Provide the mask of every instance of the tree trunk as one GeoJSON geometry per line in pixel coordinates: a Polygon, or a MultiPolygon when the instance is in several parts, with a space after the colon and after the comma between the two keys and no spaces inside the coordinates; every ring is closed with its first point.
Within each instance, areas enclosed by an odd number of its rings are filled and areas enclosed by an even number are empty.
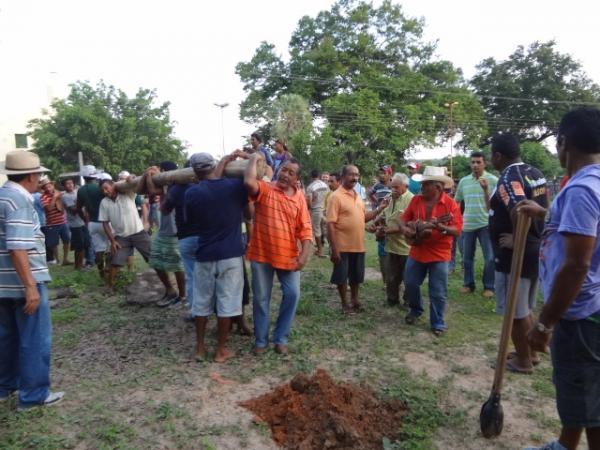
{"type": "MultiPolygon", "coordinates": [[[[162,186],[172,184],[182,184],[197,183],[198,179],[195,174],[192,168],[185,168],[163,172],[153,175],[152,180],[156,186],[162,186]]],[[[230,178],[243,178],[248,162],[248,160],[234,160],[226,165],[224,172],[224,176],[230,178]]],[[[137,190],[138,185],[142,178],[140,175],[127,181],[119,181],[115,183],[115,187],[118,192],[128,192],[133,190],[137,190]]],[[[261,159],[257,161],[257,176],[261,180],[265,173],[266,162],[261,159]]]]}

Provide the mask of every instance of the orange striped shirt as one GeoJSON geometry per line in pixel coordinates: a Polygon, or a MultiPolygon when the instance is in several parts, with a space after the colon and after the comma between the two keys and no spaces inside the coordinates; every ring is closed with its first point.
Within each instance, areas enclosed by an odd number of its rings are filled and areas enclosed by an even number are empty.
{"type": "Polygon", "coordinates": [[[259,180],[259,191],[256,197],[250,197],[255,206],[254,225],[250,243],[247,252],[247,259],[257,262],[271,264],[275,269],[292,270],[296,269],[296,261],[299,254],[298,241],[312,240],[312,230],[310,217],[304,195],[297,189],[292,196],[288,196],[273,183],[267,183],[259,180]]]}

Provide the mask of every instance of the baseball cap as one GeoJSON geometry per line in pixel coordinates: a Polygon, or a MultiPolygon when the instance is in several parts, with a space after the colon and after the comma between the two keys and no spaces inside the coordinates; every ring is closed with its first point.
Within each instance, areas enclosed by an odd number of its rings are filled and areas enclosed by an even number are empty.
{"type": "Polygon", "coordinates": [[[216,162],[211,154],[203,152],[193,154],[190,158],[190,165],[194,170],[199,171],[207,171],[212,170],[216,166],[216,162]]]}
{"type": "Polygon", "coordinates": [[[130,176],[130,173],[128,171],[124,170],[118,174],[118,178],[119,180],[123,180],[130,176]]]}
{"type": "Polygon", "coordinates": [[[391,166],[389,165],[384,165],[380,167],[379,170],[382,171],[387,174],[391,175],[393,171],[391,166]]]}
{"type": "Polygon", "coordinates": [[[51,183],[51,181],[48,176],[45,176],[45,175],[41,177],[39,181],[39,186],[42,187],[49,183],[51,183]]]}
{"type": "Polygon", "coordinates": [[[102,172],[96,175],[96,177],[100,180],[112,180],[112,176],[109,174],[105,172],[102,172]]]}
{"type": "Polygon", "coordinates": [[[407,167],[413,169],[417,169],[417,171],[420,167],[419,163],[415,162],[412,162],[408,164],[407,167]]]}
{"type": "Polygon", "coordinates": [[[96,178],[97,172],[95,166],[91,165],[85,165],[81,167],[80,175],[85,178],[96,178]]]}

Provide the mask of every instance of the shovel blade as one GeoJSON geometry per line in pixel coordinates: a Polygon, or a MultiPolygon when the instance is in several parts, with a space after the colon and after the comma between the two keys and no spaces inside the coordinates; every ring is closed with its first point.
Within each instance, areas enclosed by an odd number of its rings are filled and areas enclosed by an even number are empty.
{"type": "Polygon", "coordinates": [[[502,406],[500,402],[500,394],[492,393],[486,402],[482,406],[480,414],[480,428],[482,433],[485,438],[490,438],[498,436],[501,434],[503,427],[503,421],[504,415],[502,406]]]}

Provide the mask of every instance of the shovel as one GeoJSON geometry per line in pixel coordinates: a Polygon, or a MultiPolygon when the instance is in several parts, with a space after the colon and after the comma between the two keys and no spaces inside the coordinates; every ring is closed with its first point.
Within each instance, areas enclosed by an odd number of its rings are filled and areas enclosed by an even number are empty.
{"type": "Polygon", "coordinates": [[[509,342],[514,318],[519,283],[527,235],[531,222],[531,218],[522,213],[517,213],[517,221],[513,236],[513,253],[511,263],[510,282],[508,292],[508,300],[505,311],[495,370],[494,380],[489,398],[483,405],[480,414],[480,428],[484,438],[491,438],[500,435],[502,431],[504,415],[501,403],[501,393],[509,342]]]}

